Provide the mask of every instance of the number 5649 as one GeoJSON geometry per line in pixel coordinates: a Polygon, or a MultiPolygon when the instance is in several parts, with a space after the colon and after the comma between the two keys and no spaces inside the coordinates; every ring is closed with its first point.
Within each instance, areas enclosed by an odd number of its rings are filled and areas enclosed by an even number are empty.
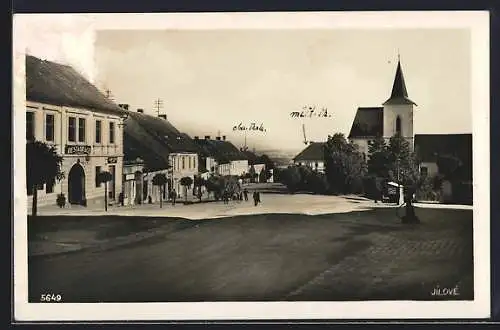
{"type": "Polygon", "coordinates": [[[42,303],[43,302],[60,302],[62,298],[61,295],[57,294],[58,295],[52,294],[42,294],[40,299],[42,303]]]}

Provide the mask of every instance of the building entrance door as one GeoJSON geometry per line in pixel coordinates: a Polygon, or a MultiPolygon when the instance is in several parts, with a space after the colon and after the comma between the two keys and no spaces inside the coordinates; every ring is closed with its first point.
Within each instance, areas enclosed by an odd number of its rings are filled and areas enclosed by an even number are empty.
{"type": "Polygon", "coordinates": [[[85,175],[83,167],[79,164],[74,164],[71,169],[68,176],[68,200],[70,204],[75,204],[82,205],[85,200],[85,175]]]}

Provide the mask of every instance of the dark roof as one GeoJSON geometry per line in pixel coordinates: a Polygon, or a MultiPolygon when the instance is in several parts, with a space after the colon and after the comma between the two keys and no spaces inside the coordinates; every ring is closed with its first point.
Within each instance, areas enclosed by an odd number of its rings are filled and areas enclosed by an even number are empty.
{"type": "Polygon", "coordinates": [[[118,114],[125,113],[119,107],[108,99],[91,83],[74,69],[69,66],[39,59],[33,56],[26,55],[26,99],[30,101],[63,106],[68,106],[93,110],[105,111],[118,114]]]}
{"type": "Polygon", "coordinates": [[[415,149],[421,161],[426,162],[436,162],[436,155],[452,155],[457,157],[465,163],[469,163],[472,167],[472,134],[415,134],[415,149]]]}
{"type": "Polygon", "coordinates": [[[361,107],[357,109],[357,110],[348,138],[376,137],[383,135],[383,107],[361,107]]]}
{"type": "Polygon", "coordinates": [[[243,150],[242,152],[245,156],[247,160],[248,158],[249,165],[259,164],[260,159],[259,159],[260,157],[256,155],[256,154],[251,151],[247,150],[243,150]]]}
{"type": "Polygon", "coordinates": [[[294,158],[295,161],[304,161],[309,160],[307,161],[318,160],[323,160],[324,158],[324,147],[325,143],[321,142],[311,142],[309,145],[296,156],[294,158]]]}
{"type": "Polygon", "coordinates": [[[383,103],[384,105],[399,104],[410,104],[417,105],[409,99],[402,69],[400,61],[398,59],[398,63],[397,67],[394,81],[391,95],[389,99],[383,103]]]}
{"type": "Polygon", "coordinates": [[[174,127],[168,120],[146,114],[134,112],[128,112],[129,116],[125,122],[127,128],[129,120],[137,122],[139,126],[168,149],[169,153],[182,152],[198,152],[198,148],[191,138],[186,134],[181,132],[174,127]]]}
{"type": "Polygon", "coordinates": [[[212,157],[220,164],[226,163],[231,161],[240,160],[247,160],[246,155],[242,152],[235,146],[231,142],[222,140],[197,139],[193,140],[197,145],[200,149],[200,153],[207,157],[212,157]]]}
{"type": "Polygon", "coordinates": [[[166,169],[168,165],[168,157],[170,153],[178,153],[187,152],[198,153],[198,148],[190,138],[176,129],[171,123],[164,119],[144,114],[132,112],[128,112],[129,116],[125,121],[124,132],[124,160],[131,160],[139,157],[143,159],[148,169],[153,170],[166,169]]]}

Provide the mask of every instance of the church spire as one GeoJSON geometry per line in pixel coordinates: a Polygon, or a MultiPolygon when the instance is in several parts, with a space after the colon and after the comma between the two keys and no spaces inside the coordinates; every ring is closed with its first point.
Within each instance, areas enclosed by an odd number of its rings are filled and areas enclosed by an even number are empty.
{"type": "Polygon", "coordinates": [[[391,94],[390,98],[384,103],[384,105],[389,104],[410,104],[417,105],[408,98],[408,94],[401,65],[399,51],[398,53],[398,62],[395,76],[391,94]]]}

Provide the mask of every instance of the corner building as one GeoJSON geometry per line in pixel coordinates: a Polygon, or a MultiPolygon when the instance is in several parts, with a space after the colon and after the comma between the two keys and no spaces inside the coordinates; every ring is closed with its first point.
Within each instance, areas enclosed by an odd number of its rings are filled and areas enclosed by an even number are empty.
{"type": "MultiPolygon", "coordinates": [[[[123,126],[124,112],[116,105],[105,97],[97,88],[71,67],[48,61],[42,60],[32,56],[26,56],[26,135],[27,141],[37,140],[55,146],[59,154],[63,156],[62,169],[65,175],[63,180],[38,187],[38,206],[56,204],[57,194],[64,193],[67,205],[87,205],[91,203],[103,203],[104,191],[104,184],[99,184],[96,179],[99,172],[110,171],[113,179],[108,184],[108,196],[111,201],[117,199],[122,189],[123,145],[123,126]]],[[[33,194],[32,188],[27,187],[28,196],[33,194]]],[[[31,207],[32,199],[28,198],[28,207],[31,207]]]]}

